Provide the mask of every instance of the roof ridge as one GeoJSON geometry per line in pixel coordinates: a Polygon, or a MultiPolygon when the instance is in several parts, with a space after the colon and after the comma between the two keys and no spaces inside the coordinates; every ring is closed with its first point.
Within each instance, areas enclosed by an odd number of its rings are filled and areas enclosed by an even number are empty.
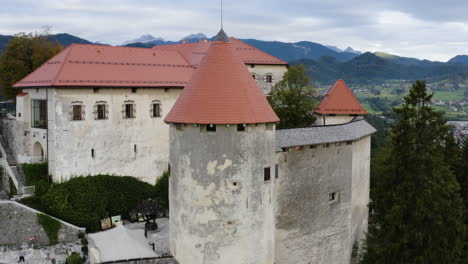
{"type": "Polygon", "coordinates": [[[62,64],[57,72],[57,73],[54,79],[52,80],[51,85],[51,86],[55,86],[55,84],[58,78],[62,72],[65,65],[71,52],[74,45],[71,45],[65,49],[69,49],[63,60],[62,64]]]}
{"type": "Polygon", "coordinates": [[[285,61],[270,54],[258,48],[256,48],[256,47],[245,42],[234,37],[229,37],[232,39],[230,40],[234,40],[238,41],[244,45],[246,45],[259,51],[262,53],[266,54],[267,55],[272,58],[276,59],[277,61],[282,62],[286,64],[288,63],[286,62],[285,61]]]}

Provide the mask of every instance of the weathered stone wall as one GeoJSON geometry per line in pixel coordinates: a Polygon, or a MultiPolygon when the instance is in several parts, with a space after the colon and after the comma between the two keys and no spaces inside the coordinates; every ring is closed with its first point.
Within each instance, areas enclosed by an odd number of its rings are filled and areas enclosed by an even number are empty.
{"type": "Polygon", "coordinates": [[[170,240],[171,252],[180,264],[204,263],[209,264],[273,264],[274,231],[272,201],[274,196],[275,140],[275,130],[271,124],[268,128],[263,124],[257,125],[248,125],[245,132],[237,131],[237,126],[218,125],[215,132],[207,132],[204,126],[185,125],[178,128],[170,126],[170,162],[171,166],[170,187],[170,240]],[[267,166],[271,168],[271,179],[264,182],[264,170],[267,166]]]}
{"type": "Polygon", "coordinates": [[[365,237],[365,233],[367,232],[368,220],[368,211],[370,184],[370,153],[371,137],[367,136],[359,140],[353,142],[353,156],[352,179],[352,229],[351,238],[353,242],[357,242],[360,248],[362,245],[362,241],[365,237]]]}
{"type": "Polygon", "coordinates": [[[285,65],[252,65],[248,64],[246,65],[249,71],[252,75],[256,75],[256,80],[258,85],[261,89],[265,95],[269,93],[274,85],[283,79],[283,76],[286,71],[287,73],[287,66],[285,65]],[[271,74],[273,77],[273,82],[271,83],[266,83],[264,77],[267,74],[271,74]]]}
{"type": "Polygon", "coordinates": [[[354,116],[341,115],[335,116],[321,115],[317,115],[316,124],[317,125],[332,125],[343,124],[347,123],[351,121],[356,117],[354,116]]]}
{"type": "MultiPolygon", "coordinates": [[[[37,221],[37,215],[39,212],[33,209],[19,203],[11,201],[0,201],[0,221],[1,225],[0,232],[0,245],[3,246],[19,247],[24,243],[33,244],[37,246],[44,246],[49,244],[48,238],[41,225],[37,221]],[[36,237],[33,243],[28,239],[32,236],[36,237]]],[[[62,222],[62,226],[59,232],[59,242],[67,243],[76,241],[78,240],[77,235],[80,231],[84,232],[85,230],[64,222],[62,222]]]]}
{"type": "Polygon", "coordinates": [[[352,242],[350,241],[351,231],[351,217],[353,145],[349,145],[344,143],[323,144],[311,147],[305,146],[301,150],[292,149],[287,152],[281,152],[277,154],[277,161],[279,165],[279,176],[277,185],[275,209],[276,218],[275,251],[275,263],[279,264],[340,263],[349,263],[351,255],[352,242]],[[330,193],[335,193],[335,200],[330,201],[330,193]]]}
{"type": "Polygon", "coordinates": [[[172,257],[167,257],[163,258],[145,259],[138,260],[120,261],[113,262],[111,263],[128,264],[178,264],[176,260],[172,257]]]}
{"type": "Polygon", "coordinates": [[[116,89],[100,89],[95,93],[90,89],[57,89],[49,95],[49,100],[53,102],[54,117],[49,117],[49,169],[55,181],[63,181],[75,176],[100,174],[98,173],[133,176],[145,181],[154,184],[157,178],[167,169],[169,149],[169,126],[162,120],[172,107],[181,90],[182,89],[137,89],[136,93],[132,93],[131,89],[116,89]],[[85,108],[85,120],[71,121],[69,115],[71,103],[77,101],[82,102],[85,108]],[[108,120],[95,120],[94,107],[99,100],[108,104],[109,116],[108,120]],[[127,119],[123,118],[123,104],[128,100],[135,102],[136,112],[135,118],[127,119]],[[150,115],[151,104],[155,100],[159,100],[162,105],[162,117],[154,118],[150,115]],[[92,157],[91,151],[94,150],[94,157],[92,157]]]}

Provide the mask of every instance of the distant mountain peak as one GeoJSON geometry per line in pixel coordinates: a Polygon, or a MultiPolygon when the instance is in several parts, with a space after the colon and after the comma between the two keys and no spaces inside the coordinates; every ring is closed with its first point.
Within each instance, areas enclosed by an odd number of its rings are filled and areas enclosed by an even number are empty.
{"type": "Polygon", "coordinates": [[[458,55],[454,57],[449,60],[448,63],[459,63],[468,64],[468,55],[458,55]]]}
{"type": "Polygon", "coordinates": [[[340,53],[344,51],[335,46],[331,46],[327,45],[325,46],[330,49],[340,53]]]}
{"type": "Polygon", "coordinates": [[[360,51],[355,50],[351,47],[349,47],[345,49],[344,52],[356,54],[360,54],[359,55],[363,53],[360,51]]]}
{"type": "Polygon", "coordinates": [[[150,34],[144,34],[138,38],[131,40],[126,41],[121,45],[125,45],[133,43],[146,43],[154,41],[165,41],[164,39],[160,37],[158,38],[155,37],[150,34]]]}
{"type": "Polygon", "coordinates": [[[186,40],[184,39],[190,40],[194,40],[207,39],[207,36],[203,33],[194,33],[196,34],[191,34],[186,36],[181,39],[181,41],[186,40]]]}

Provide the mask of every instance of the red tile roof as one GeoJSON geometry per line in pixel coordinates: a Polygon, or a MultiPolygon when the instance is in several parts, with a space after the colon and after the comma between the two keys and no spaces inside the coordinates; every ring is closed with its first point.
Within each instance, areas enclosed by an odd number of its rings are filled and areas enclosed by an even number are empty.
{"type": "Polygon", "coordinates": [[[164,120],[169,123],[212,124],[237,124],[278,122],[279,119],[270,106],[262,92],[252,77],[236,50],[234,42],[221,42],[215,41],[211,43],[206,55],[201,60],[200,65],[194,73],[192,78],[180,95],[175,104],[164,120]]]}
{"type": "MultiPolygon", "coordinates": [[[[246,43],[235,38],[231,37],[231,41],[236,53],[242,60],[246,64],[254,64],[277,65],[287,65],[287,63],[246,43]]],[[[201,60],[205,55],[212,42],[208,42],[191,43],[181,44],[177,44],[167,45],[155,46],[152,48],[158,50],[171,51],[176,51],[180,53],[191,65],[196,66],[200,65],[201,60]]]]}
{"type": "Polygon", "coordinates": [[[17,94],[17,97],[20,97],[28,95],[28,93],[21,93],[17,94]]]}
{"type": "Polygon", "coordinates": [[[330,88],[327,94],[316,108],[314,112],[321,114],[347,114],[366,115],[367,113],[365,109],[364,109],[348,87],[342,79],[336,81],[332,88],[330,88]]]}
{"type": "Polygon", "coordinates": [[[178,52],[164,51],[150,49],[94,45],[72,44],[16,84],[15,87],[47,87],[56,86],[63,87],[74,86],[111,87],[184,87],[191,77],[194,69],[178,52]]]}

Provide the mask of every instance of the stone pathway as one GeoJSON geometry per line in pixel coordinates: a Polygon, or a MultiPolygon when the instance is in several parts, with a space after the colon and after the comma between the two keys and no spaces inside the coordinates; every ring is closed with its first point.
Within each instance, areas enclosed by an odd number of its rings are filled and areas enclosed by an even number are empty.
{"type": "MultiPolygon", "coordinates": [[[[74,243],[72,244],[60,244],[53,246],[38,249],[34,249],[30,247],[23,247],[23,251],[25,252],[25,264],[51,264],[53,259],[55,259],[57,264],[64,263],[67,257],[73,252],[81,252],[81,244],[74,243]]],[[[5,247],[0,247],[0,264],[13,264],[18,263],[20,249],[14,249],[12,250],[5,247]]]]}

